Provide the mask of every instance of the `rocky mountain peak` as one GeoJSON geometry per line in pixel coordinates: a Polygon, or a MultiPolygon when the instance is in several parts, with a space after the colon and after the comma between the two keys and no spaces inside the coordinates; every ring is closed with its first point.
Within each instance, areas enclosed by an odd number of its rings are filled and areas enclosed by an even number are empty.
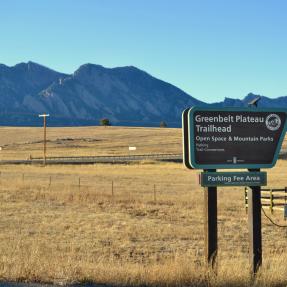
{"type": "MultiPolygon", "coordinates": [[[[24,125],[35,125],[35,115],[42,112],[46,112],[52,114],[49,119],[50,125],[97,125],[102,117],[109,118],[113,124],[149,126],[158,126],[161,121],[165,121],[171,127],[181,125],[181,114],[184,109],[196,105],[208,105],[192,97],[178,88],[168,83],[158,79],[133,66],[129,66],[113,68],[106,68],[102,66],[89,63],[82,65],[71,75],[58,72],[30,61],[26,63],[21,63],[11,67],[0,65],[0,119],[2,124],[9,123],[24,125]],[[27,114],[24,119],[18,113],[27,114]],[[58,116],[53,118],[53,114],[58,116]]],[[[216,106],[244,106],[249,99],[255,95],[250,93],[244,100],[226,98],[223,102],[212,104],[216,106]]],[[[262,97],[260,105],[287,107],[287,97],[272,99],[262,97]]]]}

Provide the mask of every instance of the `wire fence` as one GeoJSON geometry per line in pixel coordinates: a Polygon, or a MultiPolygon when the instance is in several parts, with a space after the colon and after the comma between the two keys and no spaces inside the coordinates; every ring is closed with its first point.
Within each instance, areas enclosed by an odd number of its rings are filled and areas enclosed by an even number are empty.
{"type": "Polygon", "coordinates": [[[56,174],[40,174],[26,173],[0,172],[0,189],[5,189],[39,191],[52,194],[50,195],[71,193],[80,194],[89,194],[90,197],[102,197],[141,201],[151,201],[156,202],[160,201],[179,202],[190,202],[192,197],[192,191],[194,191],[194,183],[159,182],[149,181],[142,178],[130,178],[129,176],[112,179],[109,177],[99,177],[86,175],[56,174]]]}

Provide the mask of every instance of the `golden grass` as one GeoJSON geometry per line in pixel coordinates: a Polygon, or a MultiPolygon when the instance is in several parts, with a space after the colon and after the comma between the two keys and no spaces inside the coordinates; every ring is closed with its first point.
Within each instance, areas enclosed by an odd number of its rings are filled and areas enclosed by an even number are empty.
{"type": "MultiPolygon", "coordinates": [[[[80,128],[47,128],[47,156],[67,156],[71,155],[76,156],[114,155],[124,155],[128,154],[128,146],[137,146],[137,151],[131,151],[130,154],[168,153],[181,153],[181,129],[159,128],[150,128],[94,127],[82,127],[80,128]]],[[[0,152],[0,160],[7,159],[26,159],[30,157],[42,157],[43,141],[43,128],[22,128],[0,127],[0,135],[1,133],[0,146],[3,148],[0,152]]]]}
{"type": "MultiPolygon", "coordinates": [[[[197,181],[198,172],[185,169],[181,164],[171,163],[145,162],[141,164],[121,165],[55,166],[0,166],[1,175],[0,198],[1,205],[0,230],[0,279],[5,280],[51,282],[93,282],[113,285],[148,286],[287,286],[287,274],[286,229],[273,227],[263,216],[263,265],[255,282],[251,281],[248,269],[248,239],[247,216],[245,212],[243,188],[219,188],[218,197],[218,218],[219,237],[218,276],[206,270],[204,263],[203,222],[203,192],[197,181]],[[81,177],[81,187],[77,185],[81,177]],[[51,175],[52,185],[49,185],[51,175]]],[[[275,168],[268,172],[269,186],[276,187],[286,186],[287,161],[280,160],[275,168]]],[[[156,143],[158,137],[163,141],[167,131],[159,128],[149,140],[156,143]]],[[[277,212],[272,216],[276,222],[284,224],[283,213],[277,212]]],[[[175,130],[171,138],[177,138],[180,130],[175,130]]],[[[76,128],[74,134],[82,134],[76,128]]],[[[19,154],[14,149],[14,157],[19,154]]],[[[35,130],[31,129],[30,138],[35,130]]],[[[19,141],[26,140],[20,137],[19,141]]]]}

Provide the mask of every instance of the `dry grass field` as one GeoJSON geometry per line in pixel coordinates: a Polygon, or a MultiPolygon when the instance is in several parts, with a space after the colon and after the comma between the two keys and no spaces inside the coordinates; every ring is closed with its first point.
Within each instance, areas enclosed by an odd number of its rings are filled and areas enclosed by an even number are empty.
{"type": "MultiPolygon", "coordinates": [[[[49,282],[58,283],[89,282],[102,283],[117,286],[287,286],[287,228],[276,228],[263,216],[263,266],[254,282],[250,279],[248,267],[248,239],[247,216],[245,212],[243,188],[219,188],[218,203],[219,252],[218,257],[218,272],[217,276],[205,268],[204,261],[203,220],[203,192],[197,181],[198,171],[187,170],[180,164],[145,161],[126,165],[100,164],[96,165],[38,166],[0,166],[0,202],[1,206],[0,229],[0,280],[49,282]]],[[[48,154],[52,156],[114,154],[127,154],[129,145],[136,145],[138,154],[151,153],[181,153],[181,131],[177,129],[158,129],[101,127],[83,128],[48,129],[48,154]]],[[[41,156],[42,138],[42,130],[35,128],[0,128],[1,159],[34,157],[41,156]]],[[[277,187],[287,186],[287,161],[279,160],[275,168],[268,171],[268,186],[277,187]]],[[[271,217],[278,223],[285,224],[282,213],[278,211],[271,217]]]]}
{"type": "MultiPolygon", "coordinates": [[[[82,127],[80,128],[47,128],[47,156],[84,156],[107,155],[125,155],[129,152],[128,147],[133,146],[137,147],[137,151],[131,151],[131,154],[135,153],[139,154],[162,153],[181,153],[181,129],[155,128],[140,128],[100,127],[82,127]]],[[[0,131],[1,135],[0,144],[2,151],[0,151],[0,160],[7,159],[26,159],[30,157],[42,157],[43,141],[43,128],[22,128],[0,127],[0,131]]]]}

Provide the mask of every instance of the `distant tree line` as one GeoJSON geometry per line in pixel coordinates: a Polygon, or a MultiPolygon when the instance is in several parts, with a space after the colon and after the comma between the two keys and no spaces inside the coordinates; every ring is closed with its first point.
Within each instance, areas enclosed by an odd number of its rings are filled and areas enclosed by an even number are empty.
{"type": "MultiPolygon", "coordinates": [[[[103,118],[99,120],[101,121],[99,122],[101,126],[111,126],[111,123],[109,119],[107,118],[103,118]]],[[[167,127],[167,123],[165,121],[161,121],[159,126],[162,128],[166,128],[167,127]]]]}

